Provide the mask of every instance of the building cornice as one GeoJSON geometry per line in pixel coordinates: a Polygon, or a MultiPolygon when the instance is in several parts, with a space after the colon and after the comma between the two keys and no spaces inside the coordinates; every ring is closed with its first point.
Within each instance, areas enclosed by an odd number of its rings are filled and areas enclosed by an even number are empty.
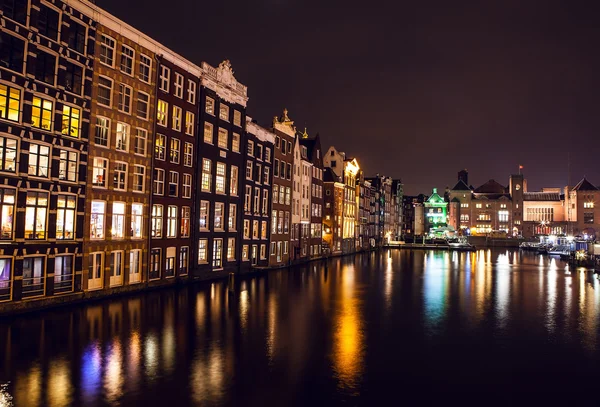
{"type": "Polygon", "coordinates": [[[201,85],[212,90],[220,97],[230,103],[235,103],[240,105],[246,107],[248,99],[247,92],[247,87],[236,80],[229,61],[225,59],[216,69],[204,61],[202,64],[202,74],[201,85]]]}
{"type": "Polygon", "coordinates": [[[259,140],[273,144],[275,143],[275,134],[257,124],[252,122],[252,118],[246,115],[246,131],[251,134],[257,137],[259,140]]]}

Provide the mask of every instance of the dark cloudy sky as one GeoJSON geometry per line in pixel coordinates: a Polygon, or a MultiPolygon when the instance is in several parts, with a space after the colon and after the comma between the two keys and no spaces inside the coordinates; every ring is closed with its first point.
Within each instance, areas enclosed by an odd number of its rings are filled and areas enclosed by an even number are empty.
{"type": "Polygon", "coordinates": [[[325,149],[330,143],[356,157],[368,174],[382,173],[403,179],[407,193],[426,192],[432,188],[454,184],[458,169],[468,168],[472,184],[481,184],[491,177],[506,185],[509,174],[523,164],[530,189],[567,184],[567,156],[570,151],[572,184],[585,174],[595,185],[600,183],[600,31],[594,2],[505,0],[475,1],[428,0],[424,1],[235,0],[97,0],[97,4],[193,61],[217,65],[223,58],[231,60],[237,79],[249,87],[248,113],[265,126],[286,106],[298,126],[321,134],[325,149]]]}

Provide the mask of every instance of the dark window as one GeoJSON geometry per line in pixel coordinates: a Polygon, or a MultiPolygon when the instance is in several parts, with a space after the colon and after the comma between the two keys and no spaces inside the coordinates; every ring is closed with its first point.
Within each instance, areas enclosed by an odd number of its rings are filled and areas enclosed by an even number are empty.
{"type": "Polygon", "coordinates": [[[24,52],[24,41],[5,32],[0,32],[0,66],[16,71],[21,72],[23,71],[24,52]]]}
{"type": "Polygon", "coordinates": [[[82,54],[84,53],[86,38],[86,28],[80,24],[70,20],[70,26],[68,34],[68,44],[70,48],[82,54]]]}
{"type": "Polygon", "coordinates": [[[161,254],[161,250],[159,249],[152,249],[151,252],[150,257],[150,261],[149,280],[161,278],[160,277],[160,270],[161,254]]]}
{"type": "Polygon", "coordinates": [[[593,224],[594,222],[594,214],[592,213],[584,213],[584,223],[589,224],[593,224]]]}
{"type": "Polygon", "coordinates": [[[38,16],[37,26],[40,34],[52,39],[56,40],[58,39],[59,21],[59,13],[52,9],[47,7],[41,6],[38,16]]]}
{"type": "Polygon", "coordinates": [[[35,59],[35,73],[36,79],[50,84],[54,84],[55,80],[55,75],[56,57],[54,56],[38,50],[37,52],[37,56],[35,59]]]}
{"type": "Polygon", "coordinates": [[[75,64],[69,62],[65,62],[66,69],[60,71],[60,84],[67,90],[77,94],[81,94],[82,88],[83,73],[83,69],[79,66],[75,64]]]}
{"type": "Polygon", "coordinates": [[[3,12],[4,16],[18,22],[22,24],[26,24],[27,12],[27,8],[28,0],[0,0],[0,8],[3,12]]]}

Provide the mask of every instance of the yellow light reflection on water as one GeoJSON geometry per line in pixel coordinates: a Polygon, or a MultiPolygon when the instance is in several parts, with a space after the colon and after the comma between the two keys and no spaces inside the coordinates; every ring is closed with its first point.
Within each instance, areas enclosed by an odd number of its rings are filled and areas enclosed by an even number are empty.
{"type": "Polygon", "coordinates": [[[48,374],[48,405],[51,407],[60,407],[68,405],[72,402],[71,398],[72,390],[72,385],[70,379],[69,363],[65,359],[61,358],[51,363],[48,374]]]}
{"type": "Polygon", "coordinates": [[[107,356],[105,373],[104,378],[104,387],[106,396],[110,403],[116,403],[123,394],[123,387],[124,379],[122,361],[122,354],[121,343],[119,339],[115,339],[107,356]]]}
{"type": "Polygon", "coordinates": [[[200,405],[207,403],[218,405],[224,394],[225,376],[223,351],[217,347],[211,347],[208,355],[198,354],[192,364],[191,381],[192,397],[194,402],[200,405]]]}
{"type": "Polygon", "coordinates": [[[22,373],[17,375],[15,383],[15,393],[14,398],[15,406],[40,406],[42,389],[42,374],[40,366],[38,364],[34,364],[27,373],[22,373]]]}

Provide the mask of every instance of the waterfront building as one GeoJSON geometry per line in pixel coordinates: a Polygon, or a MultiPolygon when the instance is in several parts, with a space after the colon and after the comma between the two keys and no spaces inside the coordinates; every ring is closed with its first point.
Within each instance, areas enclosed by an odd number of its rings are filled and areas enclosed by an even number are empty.
{"type": "Polygon", "coordinates": [[[323,165],[321,145],[319,133],[314,136],[309,136],[305,130],[300,138],[301,154],[306,154],[306,159],[310,164],[309,168],[310,172],[310,179],[307,184],[310,182],[310,188],[306,190],[310,197],[310,202],[306,202],[310,205],[307,209],[310,212],[309,251],[310,258],[316,258],[321,257],[323,237],[322,224],[324,199],[323,198],[323,165]]]}
{"type": "Polygon", "coordinates": [[[376,239],[378,245],[383,245],[396,236],[394,230],[395,228],[392,216],[392,207],[394,203],[392,199],[392,186],[393,182],[392,178],[377,174],[376,176],[367,178],[375,189],[379,191],[379,216],[378,235],[376,239]]]}
{"type": "Polygon", "coordinates": [[[290,255],[292,260],[296,262],[305,260],[310,258],[309,250],[310,228],[310,188],[312,179],[311,172],[312,164],[308,158],[306,146],[300,145],[300,139],[303,133],[297,132],[295,136],[293,151],[293,173],[292,178],[293,182],[292,193],[292,221],[290,241],[291,249],[290,255]]]}
{"type": "Polygon", "coordinates": [[[361,250],[368,250],[371,246],[371,237],[372,239],[370,222],[371,212],[371,185],[370,181],[364,179],[364,173],[361,169],[359,173],[357,186],[358,190],[359,204],[359,214],[358,218],[359,230],[359,246],[361,250]]]}
{"type": "Polygon", "coordinates": [[[393,223],[392,232],[392,240],[399,240],[402,234],[403,214],[403,185],[401,180],[393,180],[392,185],[392,198],[393,202],[392,207],[392,225],[393,223]]]}
{"type": "Polygon", "coordinates": [[[244,156],[244,167],[249,173],[243,179],[244,200],[241,242],[241,270],[247,270],[251,267],[267,267],[269,263],[269,242],[272,230],[270,218],[271,208],[272,182],[273,154],[275,139],[275,134],[253,122],[250,117],[246,115],[246,152],[244,156]]]}
{"type": "Polygon", "coordinates": [[[275,135],[275,144],[273,168],[273,191],[271,216],[272,228],[269,256],[269,265],[273,267],[281,267],[290,263],[290,230],[292,207],[292,196],[294,155],[293,154],[296,132],[295,124],[288,116],[288,112],[285,108],[282,116],[273,118],[273,131],[275,135]]]}
{"type": "MultiPolygon", "coordinates": [[[[246,121],[247,88],[236,80],[229,61],[224,61],[216,68],[203,62],[199,101],[199,121],[201,134],[198,138],[197,149],[200,153],[196,166],[196,187],[195,216],[198,222],[194,230],[196,254],[195,278],[205,279],[237,271],[241,260],[249,255],[239,243],[241,234],[247,232],[242,230],[242,211],[252,213],[252,202],[258,198],[250,184],[259,178],[258,169],[259,165],[254,166],[254,160],[246,160],[247,153],[251,153],[254,158],[254,143],[246,143],[244,128],[246,121]]],[[[262,191],[257,200],[262,201],[262,191]]],[[[266,154],[266,150],[263,146],[262,155],[266,154]]],[[[260,164],[261,173],[265,168],[260,164]]]]}
{"type": "Polygon", "coordinates": [[[0,2],[1,19],[0,36],[0,182],[1,227],[0,242],[0,302],[13,302],[2,305],[10,308],[23,306],[26,300],[42,300],[37,303],[44,304],[46,299],[81,292],[83,261],[84,219],[86,192],[86,167],[88,163],[89,128],[96,27],[92,14],[73,9],[61,1],[47,2],[33,0],[0,2]]]}
{"type": "MultiPolygon", "coordinates": [[[[342,250],[344,213],[344,204],[345,186],[340,176],[335,173],[332,167],[324,166],[323,185],[325,193],[324,198],[323,221],[323,241],[329,250],[330,254],[337,255],[342,254],[342,250]]],[[[337,161],[333,164],[337,167],[337,161]]]]}
{"type": "Polygon", "coordinates": [[[420,217],[416,215],[419,211],[417,208],[422,208],[423,204],[429,197],[423,194],[420,194],[416,196],[403,196],[402,201],[403,211],[402,237],[403,239],[421,235],[423,230],[422,215],[422,209],[420,210],[420,217]],[[418,230],[420,233],[417,232],[417,228],[418,230]],[[418,220],[421,219],[421,222],[418,220]]]}
{"type": "Polygon", "coordinates": [[[569,234],[585,236],[599,236],[600,228],[600,217],[599,208],[596,202],[600,202],[600,189],[590,182],[584,177],[580,182],[568,191],[567,214],[566,214],[569,225],[569,234]]]}
{"type": "Polygon", "coordinates": [[[148,282],[148,221],[150,202],[152,155],[151,144],[154,132],[156,71],[155,52],[161,46],[131,27],[102,13],[94,16],[100,20],[96,32],[97,53],[94,65],[91,107],[91,133],[89,145],[89,164],[87,168],[83,272],[84,290],[97,294],[134,289],[138,284],[148,282]]]}
{"type": "Polygon", "coordinates": [[[564,192],[568,193],[568,189],[554,188],[544,188],[540,191],[536,192],[529,192],[525,190],[523,196],[523,236],[529,238],[538,235],[559,235],[567,233],[567,222],[565,196],[564,192]]]}
{"type": "Polygon", "coordinates": [[[437,188],[433,188],[432,193],[423,205],[424,209],[424,233],[430,235],[435,234],[438,229],[444,229],[448,226],[447,219],[447,207],[448,203],[437,193],[437,188]]]}

